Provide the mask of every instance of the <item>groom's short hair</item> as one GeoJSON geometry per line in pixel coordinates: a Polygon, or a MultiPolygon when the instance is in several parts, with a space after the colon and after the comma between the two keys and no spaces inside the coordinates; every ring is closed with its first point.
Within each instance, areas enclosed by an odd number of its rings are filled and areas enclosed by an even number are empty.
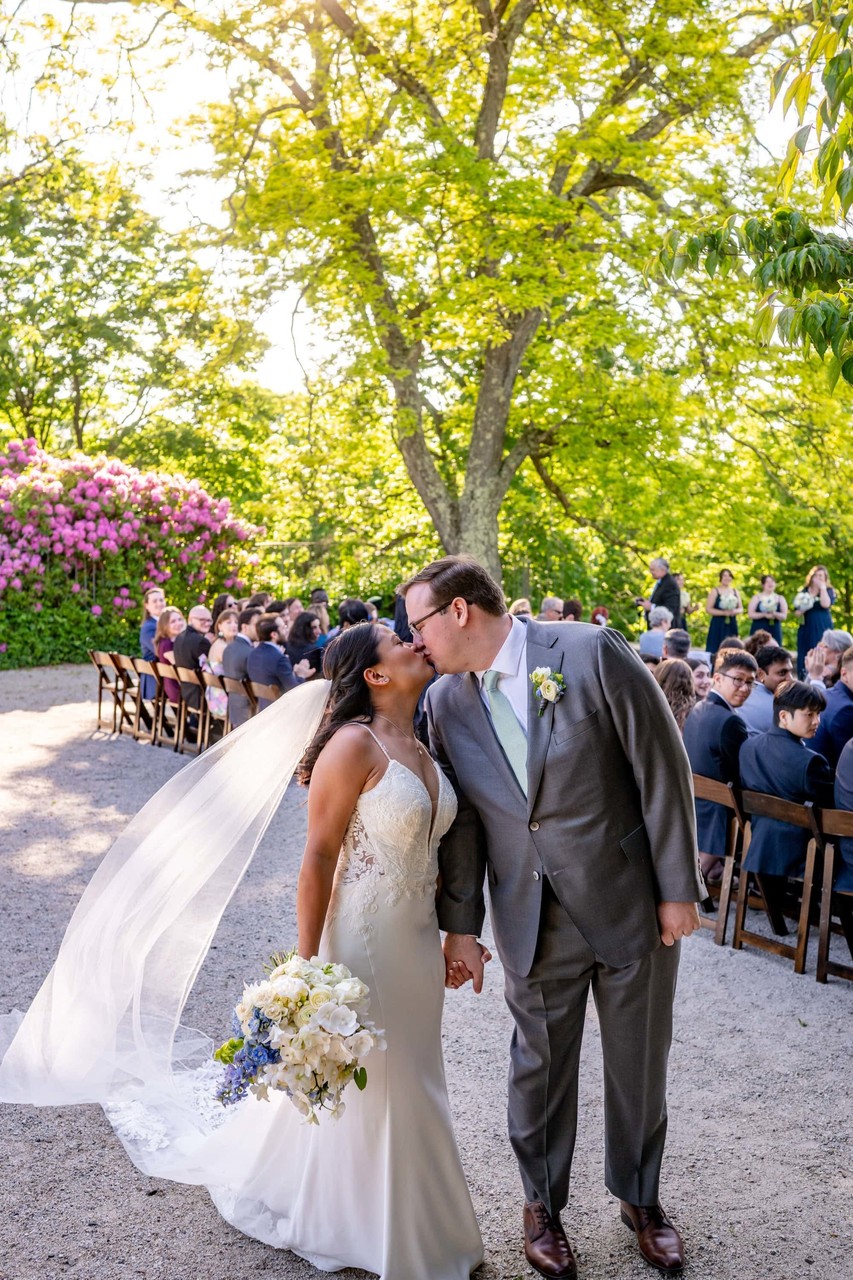
{"type": "Polygon", "coordinates": [[[446,556],[430,564],[397,587],[397,594],[404,598],[411,587],[421,584],[428,584],[435,602],[445,601],[449,604],[454,598],[462,598],[491,615],[502,616],[507,612],[505,599],[501,589],[488,572],[474,557],[466,555],[446,556]]]}

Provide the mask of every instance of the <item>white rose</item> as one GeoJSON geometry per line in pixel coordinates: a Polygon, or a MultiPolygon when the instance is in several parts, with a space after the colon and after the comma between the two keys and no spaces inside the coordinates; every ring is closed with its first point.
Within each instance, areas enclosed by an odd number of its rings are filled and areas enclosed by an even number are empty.
{"type": "Polygon", "coordinates": [[[347,1004],[357,1004],[364,1000],[369,994],[369,987],[358,978],[349,978],[341,981],[334,989],[334,998],[338,1003],[347,1004]]]}
{"type": "Polygon", "coordinates": [[[328,986],[317,986],[311,991],[310,995],[309,1002],[313,1009],[318,1009],[333,998],[332,991],[328,986]]]}
{"type": "Polygon", "coordinates": [[[555,702],[558,696],[558,687],[555,681],[551,679],[544,679],[539,687],[541,696],[546,701],[551,702],[555,702]]]}
{"type": "Polygon", "coordinates": [[[309,989],[307,985],[302,979],[289,976],[281,976],[272,985],[279,999],[295,1004],[300,1004],[309,997],[309,989]]]}
{"type": "Polygon", "coordinates": [[[314,1011],[309,1003],[300,1007],[296,1012],[294,1016],[294,1020],[297,1026],[301,1027],[307,1025],[313,1017],[314,1011]]]}

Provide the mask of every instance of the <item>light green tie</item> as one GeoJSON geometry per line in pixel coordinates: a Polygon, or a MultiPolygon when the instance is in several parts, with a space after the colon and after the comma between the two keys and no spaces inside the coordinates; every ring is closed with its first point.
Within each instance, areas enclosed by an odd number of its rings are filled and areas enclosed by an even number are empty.
{"type": "Polygon", "coordinates": [[[527,795],[527,740],[508,699],[498,688],[501,672],[490,670],[484,674],[483,683],[487,692],[493,725],[497,738],[525,796],[527,795]]]}

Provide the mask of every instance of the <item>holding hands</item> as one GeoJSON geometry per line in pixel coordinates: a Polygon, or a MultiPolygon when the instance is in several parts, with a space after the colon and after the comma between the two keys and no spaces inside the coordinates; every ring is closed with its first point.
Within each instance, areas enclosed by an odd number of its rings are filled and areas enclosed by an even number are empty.
{"type": "Polygon", "coordinates": [[[484,967],[492,958],[490,951],[472,935],[447,933],[443,945],[446,972],[445,985],[451,989],[457,989],[472,979],[475,993],[482,991],[484,967]]]}

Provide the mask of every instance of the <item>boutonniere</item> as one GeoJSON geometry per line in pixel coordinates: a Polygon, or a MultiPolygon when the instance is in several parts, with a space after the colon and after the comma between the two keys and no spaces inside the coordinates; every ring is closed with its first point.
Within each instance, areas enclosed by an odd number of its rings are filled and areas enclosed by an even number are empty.
{"type": "Polygon", "coordinates": [[[544,712],[546,703],[555,703],[565,694],[566,684],[565,679],[559,672],[553,673],[550,667],[536,667],[530,675],[530,679],[534,687],[536,697],[539,701],[538,715],[541,716],[544,712]]]}

